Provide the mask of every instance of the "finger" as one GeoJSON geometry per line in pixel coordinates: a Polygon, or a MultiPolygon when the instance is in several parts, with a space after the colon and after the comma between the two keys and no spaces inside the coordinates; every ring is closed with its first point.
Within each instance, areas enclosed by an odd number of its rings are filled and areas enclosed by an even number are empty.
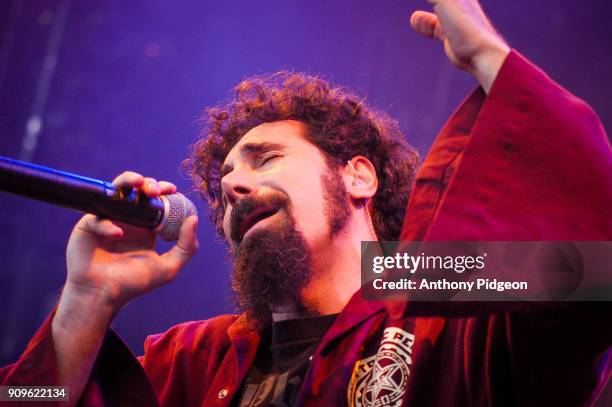
{"type": "Polygon", "coordinates": [[[197,226],[198,220],[197,216],[193,215],[184,220],[179,233],[179,237],[177,243],[167,252],[162,255],[165,260],[169,270],[168,278],[173,279],[176,274],[196,252],[199,246],[197,235],[197,226]]]}
{"type": "Polygon", "coordinates": [[[410,23],[413,29],[420,34],[429,38],[436,39],[441,41],[445,39],[444,38],[438,17],[433,13],[422,11],[415,11],[410,18],[410,23]]]}
{"type": "Polygon", "coordinates": [[[144,183],[144,177],[140,174],[135,172],[129,171],[125,171],[115,178],[112,183],[116,186],[120,188],[128,188],[141,187],[144,183]]]}
{"type": "Polygon", "coordinates": [[[79,222],[77,226],[86,232],[94,234],[101,237],[108,238],[117,238],[122,237],[124,233],[121,227],[117,226],[111,220],[94,216],[95,215],[88,214],[83,217],[79,222]]]}
{"type": "Polygon", "coordinates": [[[145,177],[144,179],[144,183],[141,189],[147,196],[152,197],[159,196],[161,192],[161,188],[158,183],[156,179],[149,177],[145,177]]]}
{"type": "Polygon", "coordinates": [[[166,181],[160,181],[159,180],[158,185],[160,188],[162,196],[163,195],[171,194],[176,193],[177,189],[176,185],[166,181]]]}

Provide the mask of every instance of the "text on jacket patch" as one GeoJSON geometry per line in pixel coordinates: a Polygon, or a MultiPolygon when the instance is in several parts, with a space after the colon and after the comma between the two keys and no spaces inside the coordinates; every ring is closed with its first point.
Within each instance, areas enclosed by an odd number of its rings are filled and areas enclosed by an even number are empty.
{"type": "Polygon", "coordinates": [[[384,330],[381,343],[376,354],[358,361],[355,364],[348,389],[348,405],[358,407],[399,407],[402,403],[410,370],[412,350],[412,346],[415,339],[414,335],[396,327],[389,327],[384,330]]]}

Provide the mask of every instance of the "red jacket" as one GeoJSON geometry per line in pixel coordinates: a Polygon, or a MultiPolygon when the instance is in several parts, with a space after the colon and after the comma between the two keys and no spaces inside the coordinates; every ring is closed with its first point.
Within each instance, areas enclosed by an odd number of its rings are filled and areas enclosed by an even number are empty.
{"type": "MultiPolygon", "coordinates": [[[[386,303],[363,300],[358,291],[320,342],[302,386],[299,404],[332,406],[461,405],[582,405],[594,400],[610,375],[612,332],[609,303],[577,303],[561,308],[518,311],[490,312],[485,302],[456,314],[448,305],[432,309],[425,315],[409,302],[386,303]]],[[[402,240],[611,240],[609,208],[612,201],[612,156],[607,137],[594,112],[583,102],[567,92],[514,51],[507,58],[487,98],[480,88],[467,98],[443,128],[419,172],[405,219],[402,240]]],[[[203,321],[184,323],[146,339],[144,356],[137,360],[114,333],[107,335],[82,402],[86,405],[228,406],[255,358],[260,336],[242,316],[226,315],[203,321]]],[[[1,385],[31,384],[50,385],[57,384],[50,318],[37,333],[17,363],[0,370],[1,385]]]]}

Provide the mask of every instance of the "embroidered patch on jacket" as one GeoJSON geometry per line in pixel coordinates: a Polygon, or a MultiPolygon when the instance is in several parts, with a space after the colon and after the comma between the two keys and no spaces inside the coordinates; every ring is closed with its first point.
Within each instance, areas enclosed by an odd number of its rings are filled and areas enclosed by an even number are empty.
{"type": "Polygon", "coordinates": [[[352,374],[348,392],[348,402],[350,406],[361,407],[397,407],[401,405],[406,388],[408,377],[410,373],[409,367],[412,363],[412,346],[414,342],[414,335],[396,327],[389,327],[384,330],[381,343],[376,354],[356,362],[352,374]]]}

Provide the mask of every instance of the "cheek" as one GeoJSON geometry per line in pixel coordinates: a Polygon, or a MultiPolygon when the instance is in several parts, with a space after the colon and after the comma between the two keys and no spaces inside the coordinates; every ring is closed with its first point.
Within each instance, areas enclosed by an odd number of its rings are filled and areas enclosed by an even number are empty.
{"type": "Polygon", "coordinates": [[[323,192],[318,177],[313,175],[305,177],[309,179],[308,183],[301,181],[299,190],[295,190],[291,197],[293,208],[293,213],[298,229],[307,236],[314,236],[322,234],[326,234],[324,228],[326,224],[325,219],[325,202],[323,196],[323,192]]]}

